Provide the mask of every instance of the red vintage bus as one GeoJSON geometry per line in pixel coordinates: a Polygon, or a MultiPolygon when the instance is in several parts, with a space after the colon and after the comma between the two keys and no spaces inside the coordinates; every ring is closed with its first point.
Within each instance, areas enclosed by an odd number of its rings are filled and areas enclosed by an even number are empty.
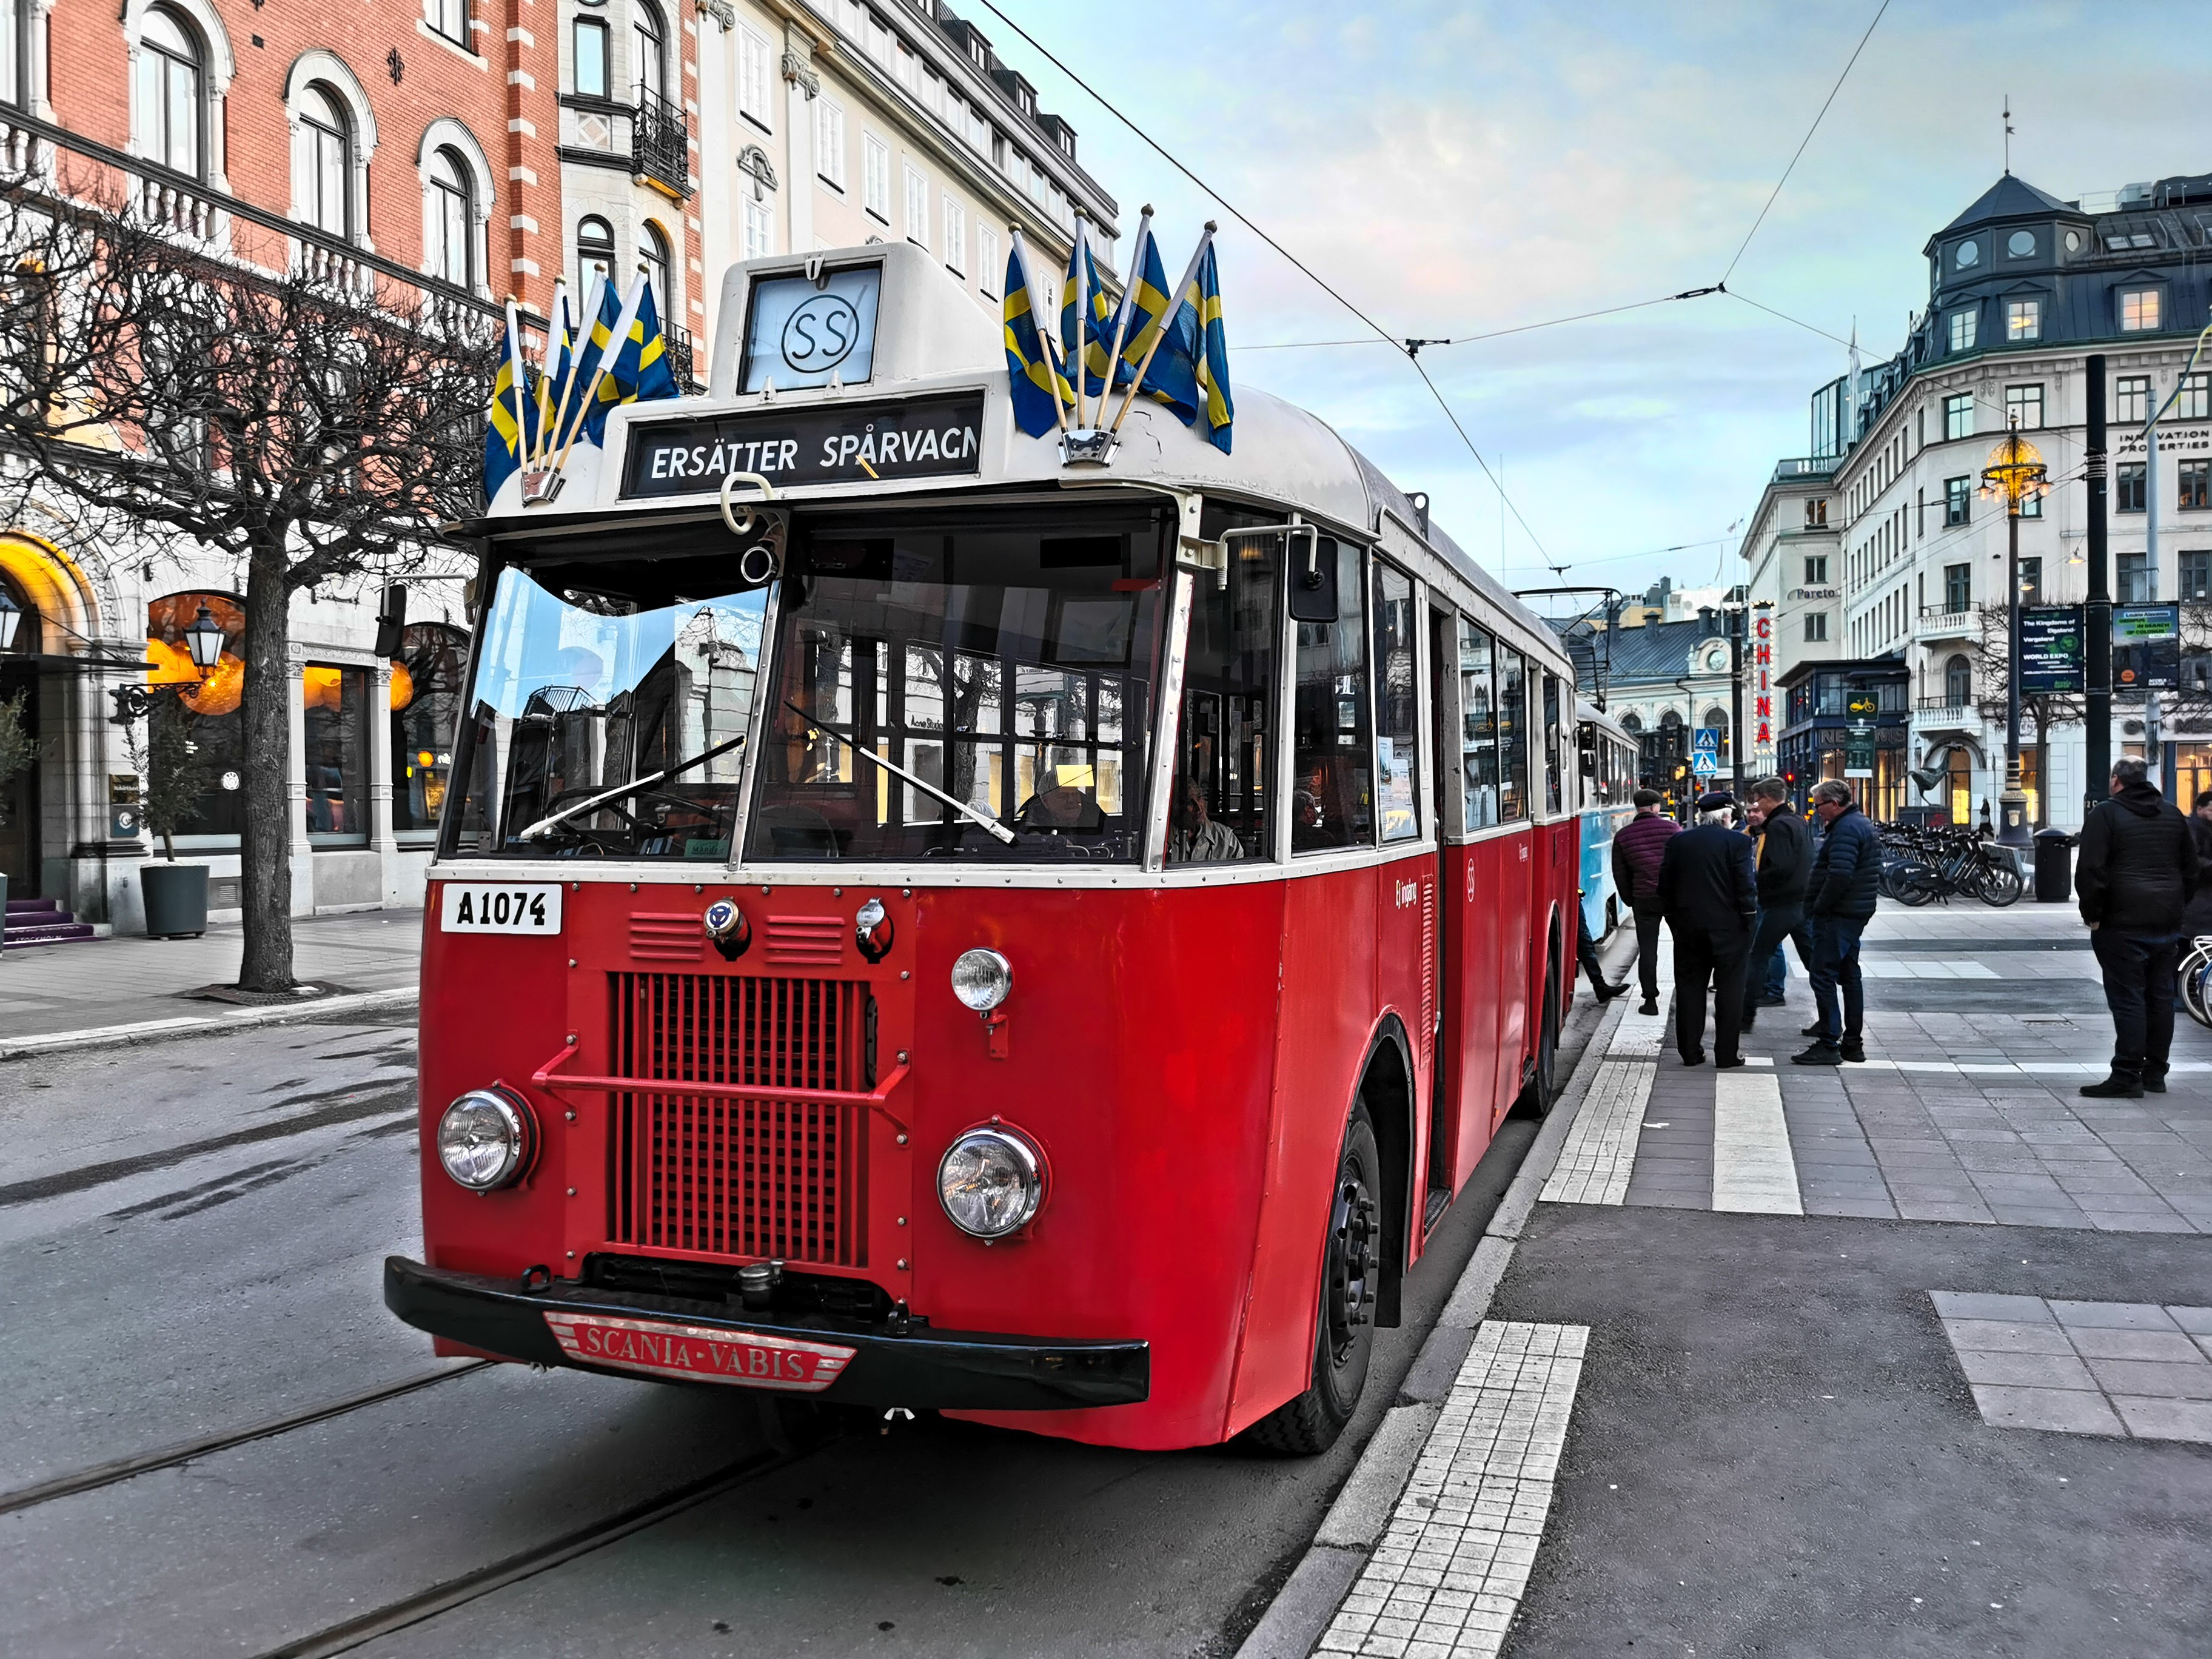
{"type": "Polygon", "coordinates": [[[556,500],[492,504],[471,669],[426,910],[420,1031],[426,1261],[388,1261],[386,1301],[441,1352],[927,1409],[1105,1444],[1175,1449],[1240,1436],[1286,1453],[1328,1446],[1358,1401],[1376,1327],[1398,1320],[1401,1282],[1510,1109],[1544,1109],[1571,970],[1577,848],[1571,666],[1551,635],[1371,465],[1311,415],[1249,390],[1239,400],[1233,457],[1140,403],[1103,463],[1014,428],[996,326],[919,250],[876,246],[733,270],[708,397],[617,409],[601,453],[580,449],[556,500]],[[793,318],[838,317],[860,343],[823,374],[793,318]]]}

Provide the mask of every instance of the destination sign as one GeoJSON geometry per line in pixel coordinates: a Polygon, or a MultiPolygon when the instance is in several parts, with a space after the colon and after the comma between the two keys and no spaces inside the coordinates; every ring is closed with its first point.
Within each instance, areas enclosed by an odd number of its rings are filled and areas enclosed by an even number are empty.
{"type": "Polygon", "coordinates": [[[629,431],[622,489],[623,497],[693,495],[717,489],[732,471],[758,473],[781,487],[836,483],[872,483],[939,476],[972,476],[978,473],[984,396],[973,392],[896,403],[848,405],[834,404],[735,412],[703,419],[641,424],[629,431]]]}

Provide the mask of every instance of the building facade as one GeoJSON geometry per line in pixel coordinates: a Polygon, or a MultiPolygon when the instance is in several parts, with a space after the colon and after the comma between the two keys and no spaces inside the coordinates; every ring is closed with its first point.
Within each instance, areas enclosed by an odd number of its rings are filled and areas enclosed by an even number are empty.
{"type": "MultiPolygon", "coordinates": [[[[1111,261],[1116,205],[1079,166],[1074,129],[1036,106],[1035,88],[944,5],[816,0],[375,0],[351,9],[264,8],[256,0],[0,0],[0,157],[51,179],[105,165],[142,203],[234,260],[316,259],[343,280],[407,279],[430,295],[493,310],[512,294],[528,319],[550,313],[556,276],[649,274],[682,379],[703,377],[721,271],[734,260],[898,237],[929,249],[994,313],[1012,223],[1024,227],[1042,283],[1065,267],[1079,211],[1111,261]]],[[[245,623],[243,576],[228,558],[179,541],[152,557],[114,556],[61,504],[35,502],[18,524],[0,523],[0,590],[24,619],[0,652],[0,701],[18,698],[39,761],[0,789],[0,865],[13,898],[45,897],[98,931],[142,925],[137,869],[151,849],[125,805],[143,766],[132,732],[110,722],[112,690],[126,680],[192,678],[184,635],[204,606],[226,635],[223,662],[186,703],[216,779],[175,849],[209,866],[213,919],[236,915],[242,793],[239,649],[245,623]]],[[[458,704],[469,622],[465,567],[454,562],[414,577],[398,656],[376,653],[380,588],[366,580],[331,581],[295,596],[290,617],[293,907],[298,915],[419,902],[458,704]]]]}
{"type": "Polygon", "coordinates": [[[1726,611],[1713,604],[1702,606],[1687,620],[1665,621],[1664,584],[1631,606],[1656,618],[1608,629],[1594,621],[1579,622],[1563,629],[1584,696],[1602,696],[1605,708],[1639,742],[1639,786],[1656,788],[1669,798],[1670,810],[1684,808],[1704,787],[1693,770],[1697,727],[1712,732],[1720,787],[1730,782],[1734,763],[1732,650],[1726,611]]]}
{"type": "MultiPolygon", "coordinates": [[[[1904,668],[1912,704],[1905,765],[1942,774],[1934,790],[1905,789],[1899,805],[1935,806],[1956,820],[1974,822],[2003,789],[2008,524],[2004,505],[1979,493],[1991,446],[2015,426],[2042,452],[2051,488],[2025,511],[2020,527],[2021,594],[2027,604],[2077,605],[2087,597],[2086,358],[2104,356],[2112,464],[2109,521],[2112,597],[2119,603],[2212,599],[2212,380],[2200,368],[2179,383],[2211,296],[2212,174],[2131,186],[2106,201],[2062,200],[2008,174],[1926,243],[1929,298],[1897,356],[1814,395],[1813,455],[1782,463],[1767,485],[1742,548],[1755,596],[1773,599],[1785,672],[1804,663],[1894,661],[1904,668]],[[2174,403],[2158,430],[2159,556],[2151,559],[2144,422],[2171,395],[2174,403]]],[[[2031,708],[2022,730],[2025,780],[2035,822],[2077,828],[2088,788],[2078,699],[2049,702],[2050,731],[2038,734],[2031,708]]],[[[2116,693],[2112,753],[2143,752],[2147,712],[2141,696],[2116,693]]],[[[2185,775],[2206,771],[2212,749],[2184,740],[2175,754],[2185,775]]]]}

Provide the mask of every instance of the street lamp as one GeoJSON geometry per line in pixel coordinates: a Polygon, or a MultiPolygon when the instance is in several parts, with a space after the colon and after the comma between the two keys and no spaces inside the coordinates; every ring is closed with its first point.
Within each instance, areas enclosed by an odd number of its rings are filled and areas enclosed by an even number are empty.
{"type": "Polygon", "coordinates": [[[2022,653],[2019,544],[2019,526],[2022,501],[2041,495],[2046,489],[2047,470],[2038,450],[2020,434],[2016,414],[2006,437],[1994,447],[1982,474],[1984,497],[2002,497],[2007,506],[2008,539],[2008,672],[2005,787],[2000,799],[2002,822],[1996,839],[2000,843],[2025,850],[2033,845],[2027,824],[2027,799],[2022,783],[2020,727],[2022,653]]]}
{"type": "Polygon", "coordinates": [[[196,620],[183,630],[191,660],[204,680],[216,667],[221,657],[225,637],[224,629],[213,618],[210,606],[203,603],[198,607],[196,620]]]}
{"type": "Polygon", "coordinates": [[[23,611],[4,588],[0,588],[0,653],[12,648],[22,619],[23,611]]]}

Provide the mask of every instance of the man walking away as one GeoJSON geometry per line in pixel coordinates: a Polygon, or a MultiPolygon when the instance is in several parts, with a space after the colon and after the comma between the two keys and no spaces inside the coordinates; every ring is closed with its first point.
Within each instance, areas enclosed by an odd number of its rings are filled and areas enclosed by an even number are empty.
{"type": "Polygon", "coordinates": [[[1702,1064],[1707,986],[1712,984],[1716,1024],[1714,1055],[1717,1070],[1743,1065],[1739,1048],[1747,953],[1757,904],[1751,840],[1732,827],[1734,800],[1729,794],[1716,792],[1698,798],[1698,825],[1667,842],[1656,884],[1675,949],[1675,1042],[1686,1066],[1702,1064]]]}
{"type": "Polygon", "coordinates": [[[1577,908],[1578,963],[1589,977],[1594,994],[1601,1004],[1624,994],[1627,988],[1626,982],[1613,983],[1606,979],[1602,963],[1590,930],[1578,890],[1577,908]]]}
{"type": "Polygon", "coordinates": [[[2111,797],[2089,813],[2081,835],[2075,877],[2080,913],[2089,927],[2115,1029],[2115,1050],[2108,1079],[2081,1088],[2083,1097],[2130,1098],[2165,1091],[2174,1021],[2172,991],[2177,974],[2184,911],[2197,886],[2200,866],[2194,836],[2184,816],[2150,783],[2144,760],[2122,759],[2112,770],[2111,797]]]}
{"type": "Polygon", "coordinates": [[[1753,814],[1761,819],[1753,860],[1759,905],[1756,929],[1748,956],[1742,1030],[1752,1030],[1767,986],[1778,981],[1782,945],[1802,925],[1814,858],[1809,830],[1788,804],[1788,785],[1778,777],[1767,777],[1753,785],[1753,814]]]}
{"type": "Polygon", "coordinates": [[[1813,948],[1810,976],[1819,1012],[1814,1044],[1792,1057],[1796,1063],[1819,1066],[1863,1060],[1863,990],[1858,957],[1862,933],[1876,909],[1881,860],[1876,831],[1854,802],[1848,785],[1832,778],[1814,785],[1811,799],[1826,830],[1813,866],[1807,908],[1813,948]]]}
{"type": "Polygon", "coordinates": [[[1637,815],[1613,838],[1612,858],[1615,886],[1622,902],[1632,907],[1638,942],[1638,957],[1643,999],[1640,1012],[1649,1016],[1658,1012],[1657,948],[1663,909],[1656,888],[1661,861],[1666,845],[1683,830],[1659,811],[1663,798],[1658,792],[1644,787],[1632,797],[1637,815]]]}

